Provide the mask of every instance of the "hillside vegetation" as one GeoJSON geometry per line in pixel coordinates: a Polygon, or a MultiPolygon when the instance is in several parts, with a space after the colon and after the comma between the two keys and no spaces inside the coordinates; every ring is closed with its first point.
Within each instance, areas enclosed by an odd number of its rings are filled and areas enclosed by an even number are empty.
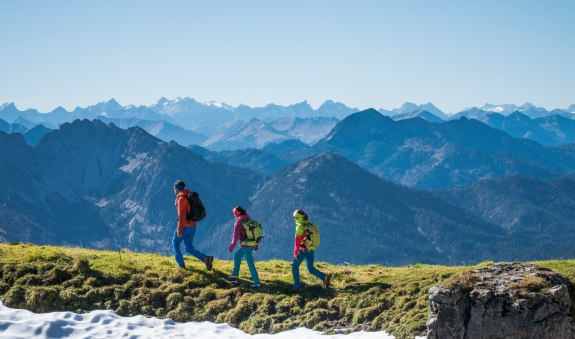
{"type": "MultiPolygon", "coordinates": [[[[171,257],[122,251],[116,252],[11,243],[0,245],[0,299],[6,306],[26,309],[36,312],[71,311],[79,313],[97,309],[111,309],[123,317],[140,314],[179,321],[200,321],[225,322],[248,333],[275,333],[301,326],[328,332],[342,329],[348,332],[362,330],[372,331],[385,330],[399,338],[410,337],[424,333],[428,310],[428,288],[467,270],[488,264],[483,263],[473,267],[458,267],[415,265],[402,267],[362,266],[339,266],[322,263],[316,265],[322,270],[333,273],[333,283],[331,289],[323,290],[319,281],[307,273],[302,264],[302,280],[307,287],[302,293],[292,293],[291,263],[277,260],[256,263],[263,285],[256,291],[249,287],[251,280],[244,262],[238,282],[231,282],[226,279],[232,268],[232,262],[216,260],[213,272],[206,272],[204,264],[186,256],[187,270],[179,270],[171,257]]],[[[546,261],[537,264],[559,271],[571,280],[575,279],[575,261],[546,261]]]]}

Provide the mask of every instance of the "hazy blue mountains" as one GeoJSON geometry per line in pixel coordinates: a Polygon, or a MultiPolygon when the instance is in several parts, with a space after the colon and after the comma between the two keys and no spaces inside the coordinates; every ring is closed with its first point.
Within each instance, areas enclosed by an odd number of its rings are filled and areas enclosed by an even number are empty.
{"type": "Polygon", "coordinates": [[[10,124],[0,118],[0,131],[9,134],[15,133],[22,134],[25,140],[29,145],[33,145],[38,143],[41,138],[47,133],[52,130],[41,124],[35,125],[32,123],[28,122],[21,118],[14,120],[18,122],[10,124]]]}
{"type": "Polygon", "coordinates": [[[115,249],[125,247],[140,251],[166,252],[169,247],[169,239],[175,227],[175,212],[172,185],[177,178],[184,178],[192,188],[202,192],[202,196],[210,206],[211,211],[200,233],[212,233],[229,218],[229,206],[245,199],[259,178],[244,170],[210,163],[175,143],[165,143],[136,127],[125,130],[96,121],[84,120],[62,125],[60,129],[47,134],[35,148],[28,146],[20,134],[1,134],[0,175],[11,180],[1,180],[3,194],[0,199],[3,240],[76,245],[115,249]]]}
{"type": "Polygon", "coordinates": [[[334,118],[312,117],[314,118],[281,118],[274,120],[265,121],[254,118],[245,124],[238,124],[235,128],[230,128],[223,133],[214,135],[200,145],[211,150],[218,151],[224,150],[227,151],[251,148],[261,149],[268,144],[275,143],[280,143],[287,140],[298,140],[308,144],[312,144],[316,142],[326,135],[340,121],[334,118]]]}
{"type": "Polygon", "coordinates": [[[226,164],[231,166],[235,166],[250,170],[262,174],[272,174],[288,166],[290,163],[281,159],[277,155],[257,149],[251,148],[239,150],[223,151],[211,151],[200,146],[191,145],[187,148],[192,152],[201,156],[205,159],[211,162],[226,164]]]}
{"type": "Polygon", "coordinates": [[[17,123],[9,123],[1,119],[0,120],[0,131],[10,134],[11,133],[19,133],[21,134],[28,130],[28,128],[21,124],[17,123]]]}
{"type": "Polygon", "coordinates": [[[498,114],[490,114],[483,117],[480,120],[491,127],[499,129],[517,138],[524,138],[533,140],[544,145],[559,145],[575,142],[575,120],[566,117],[562,114],[555,114],[533,119],[518,111],[506,116],[498,114]]]}
{"type": "Polygon", "coordinates": [[[470,211],[477,217],[499,226],[510,234],[531,238],[531,246],[526,246],[526,250],[531,251],[530,256],[536,257],[538,253],[554,253],[555,258],[572,258],[575,245],[575,177],[571,176],[542,180],[531,177],[515,175],[495,180],[484,180],[469,186],[438,192],[439,196],[470,211]]]}
{"type": "Polygon", "coordinates": [[[106,122],[111,122],[123,128],[138,126],[165,141],[174,140],[184,146],[192,145],[200,145],[216,150],[233,150],[245,148],[262,148],[266,143],[295,138],[309,144],[315,143],[329,132],[339,120],[337,116],[345,116],[358,110],[328,100],[315,111],[307,102],[288,106],[283,106],[271,104],[260,108],[254,108],[243,105],[236,107],[224,104],[210,103],[201,103],[191,98],[178,98],[172,101],[162,97],[156,104],[149,106],[122,106],[114,99],[83,108],[78,107],[70,112],[60,107],[48,113],[41,113],[36,110],[19,111],[13,103],[0,105],[0,118],[11,124],[15,124],[19,121],[26,122],[21,124],[28,129],[37,124],[42,124],[51,129],[57,128],[60,124],[78,119],[99,119],[106,122]]]}
{"type": "Polygon", "coordinates": [[[175,141],[179,144],[184,146],[191,145],[197,145],[201,144],[207,140],[207,137],[199,133],[194,132],[165,121],[158,121],[146,120],[135,118],[108,118],[100,116],[98,119],[106,123],[112,123],[123,129],[127,129],[131,127],[139,127],[145,130],[150,134],[160,139],[168,142],[171,141],[175,141]]]}
{"type": "Polygon", "coordinates": [[[397,120],[401,120],[395,116],[405,117],[416,114],[424,111],[441,120],[446,120],[450,117],[443,112],[438,108],[431,103],[427,103],[422,105],[418,105],[414,103],[410,102],[405,102],[400,108],[392,109],[393,110],[379,109],[378,111],[383,114],[391,117],[397,120]]]}
{"type": "Polygon", "coordinates": [[[414,112],[398,114],[390,117],[394,120],[403,120],[415,118],[420,118],[427,121],[432,122],[440,123],[445,121],[445,120],[425,110],[419,110],[414,112]]]}
{"type": "Polygon", "coordinates": [[[3,194],[0,198],[0,234],[3,241],[22,241],[112,249],[127,248],[140,251],[170,253],[170,238],[175,228],[174,196],[171,188],[175,178],[184,178],[192,188],[200,192],[208,209],[208,216],[198,229],[199,247],[220,257],[227,257],[227,244],[231,237],[233,222],[231,208],[238,204],[245,206],[252,215],[264,224],[266,235],[259,258],[290,258],[292,249],[294,230],[291,214],[294,208],[305,208],[322,227],[323,241],[321,259],[331,261],[395,263],[420,262],[449,262],[456,263],[503,256],[507,251],[500,246],[506,235],[496,227],[486,223],[426,193],[414,191],[383,181],[342,157],[326,154],[303,161],[270,177],[263,176],[231,166],[212,164],[175,143],[165,143],[136,127],[125,130],[97,121],[84,120],[62,125],[60,129],[47,134],[35,148],[27,145],[20,134],[0,134],[2,148],[0,174],[13,180],[1,182],[3,194]],[[349,253],[341,252],[343,246],[353,248],[349,253]]]}
{"type": "Polygon", "coordinates": [[[371,109],[350,115],[339,123],[328,135],[314,146],[316,153],[331,152],[342,155],[366,169],[386,179],[409,186],[424,188],[438,188],[470,184],[482,179],[502,177],[509,174],[520,173],[543,178],[571,172],[575,163],[571,155],[567,156],[559,150],[545,147],[533,141],[514,138],[500,130],[494,129],[478,121],[464,118],[443,123],[432,123],[419,118],[395,121],[371,109]]]}
{"type": "Polygon", "coordinates": [[[328,153],[301,162],[278,173],[265,182],[264,186],[251,197],[251,214],[264,221],[266,236],[262,245],[264,258],[279,257],[290,259],[290,253],[284,253],[285,249],[293,247],[294,226],[288,212],[298,208],[304,208],[316,223],[322,227],[322,249],[317,253],[318,259],[334,262],[378,262],[388,264],[404,264],[418,262],[434,263],[441,262],[461,263],[489,257],[505,258],[508,250],[503,244],[510,240],[500,228],[477,219],[465,211],[423,192],[413,190],[382,180],[342,157],[328,153]]]}
{"type": "Polygon", "coordinates": [[[25,140],[29,145],[34,145],[38,144],[41,139],[48,133],[52,131],[53,130],[41,124],[39,124],[27,130],[23,133],[25,140]]]}

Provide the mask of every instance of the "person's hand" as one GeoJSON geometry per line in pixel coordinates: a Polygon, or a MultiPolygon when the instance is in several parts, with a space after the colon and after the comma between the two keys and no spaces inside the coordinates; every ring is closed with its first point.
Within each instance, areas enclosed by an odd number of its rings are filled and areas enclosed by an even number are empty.
{"type": "Polygon", "coordinates": [[[182,232],[177,232],[177,237],[182,237],[182,232]]]}
{"type": "Polygon", "coordinates": [[[254,250],[257,252],[259,248],[259,244],[256,245],[254,250]]]}
{"type": "Polygon", "coordinates": [[[232,253],[234,248],[234,245],[230,244],[229,248],[228,249],[230,253],[232,253]]]}
{"type": "Polygon", "coordinates": [[[298,260],[298,255],[294,255],[294,260],[298,261],[296,260],[298,260]]]}

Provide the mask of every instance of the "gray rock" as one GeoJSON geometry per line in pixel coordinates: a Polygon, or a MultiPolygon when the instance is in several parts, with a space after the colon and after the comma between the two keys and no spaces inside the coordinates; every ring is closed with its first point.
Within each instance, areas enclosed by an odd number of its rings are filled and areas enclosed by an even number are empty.
{"type": "Polygon", "coordinates": [[[443,338],[575,338],[575,328],[571,311],[571,302],[568,289],[569,281],[558,273],[532,264],[512,263],[501,263],[468,272],[453,278],[442,286],[436,286],[429,289],[430,312],[427,325],[429,339],[443,338]]]}

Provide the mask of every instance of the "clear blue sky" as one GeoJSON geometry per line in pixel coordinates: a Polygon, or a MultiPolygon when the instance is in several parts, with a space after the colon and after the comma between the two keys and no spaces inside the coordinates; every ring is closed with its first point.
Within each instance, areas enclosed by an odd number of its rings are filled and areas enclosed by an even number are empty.
{"type": "Polygon", "coordinates": [[[394,108],[406,101],[422,104],[430,101],[447,113],[490,102],[523,104],[528,101],[548,109],[563,108],[575,103],[575,1],[569,0],[384,1],[341,0],[241,1],[191,1],[100,0],[94,1],[0,1],[0,103],[13,102],[21,109],[36,108],[45,112],[60,106],[70,109],[116,98],[121,104],[149,105],[161,98],[191,97],[201,101],[218,101],[234,105],[262,106],[271,102],[286,105],[306,100],[315,108],[328,98],[358,108],[394,108]]]}

